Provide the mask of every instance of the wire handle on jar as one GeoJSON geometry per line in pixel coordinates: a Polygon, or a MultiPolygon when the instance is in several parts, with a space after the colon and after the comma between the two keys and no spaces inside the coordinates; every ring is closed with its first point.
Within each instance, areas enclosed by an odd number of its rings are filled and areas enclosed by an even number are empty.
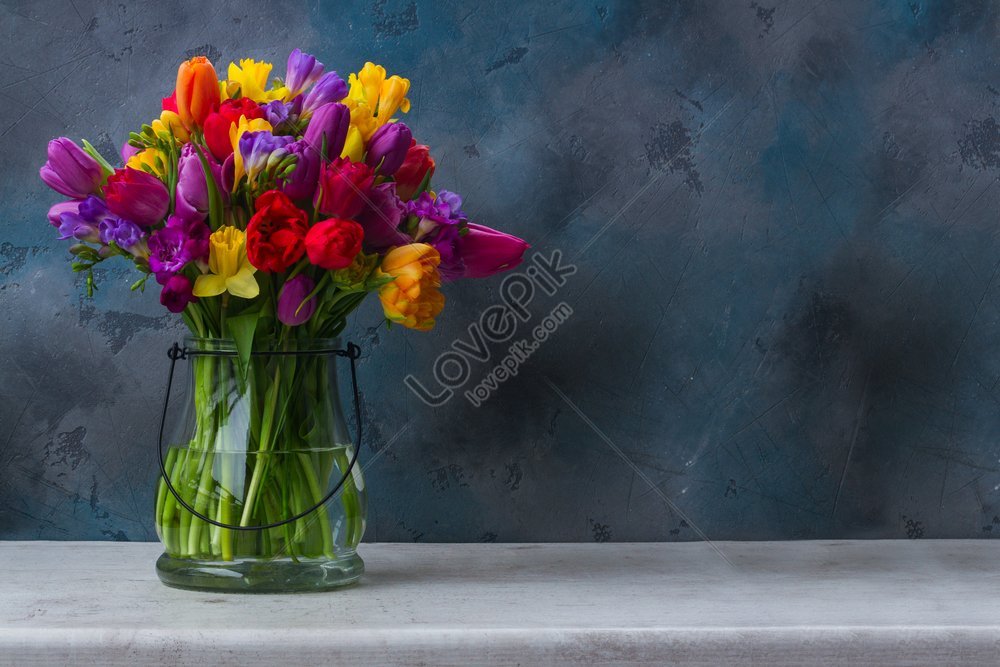
{"type": "Polygon", "coordinates": [[[296,521],[305,517],[323,506],[334,497],[352,474],[360,452],[362,437],[362,417],[360,408],[356,369],[356,361],[360,356],[361,348],[349,341],[346,349],[337,349],[333,348],[307,351],[290,350],[282,351],[252,351],[251,356],[333,355],[349,358],[350,363],[351,378],[356,424],[356,436],[354,450],[348,466],[339,482],[319,501],[309,508],[285,519],[267,524],[250,526],[232,525],[217,521],[198,511],[183,499],[170,480],[166,468],[163,451],[163,437],[176,362],[194,356],[237,356],[237,351],[191,350],[175,342],[167,354],[171,361],[158,434],[157,452],[161,476],[167,488],[181,506],[193,515],[212,525],[231,530],[248,531],[259,531],[279,527],[296,521]]]}

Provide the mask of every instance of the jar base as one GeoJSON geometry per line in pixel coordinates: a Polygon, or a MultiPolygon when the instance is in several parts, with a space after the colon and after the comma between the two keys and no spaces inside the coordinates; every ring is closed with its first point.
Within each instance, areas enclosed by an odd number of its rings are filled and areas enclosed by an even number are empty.
{"type": "Polygon", "coordinates": [[[176,558],[164,553],[156,561],[156,571],[159,578],[165,585],[176,588],[211,592],[262,593],[316,592],[336,589],[355,584],[364,572],[364,561],[355,553],[346,554],[333,558],[306,558],[242,559],[231,561],[204,560],[185,558],[176,558]]]}

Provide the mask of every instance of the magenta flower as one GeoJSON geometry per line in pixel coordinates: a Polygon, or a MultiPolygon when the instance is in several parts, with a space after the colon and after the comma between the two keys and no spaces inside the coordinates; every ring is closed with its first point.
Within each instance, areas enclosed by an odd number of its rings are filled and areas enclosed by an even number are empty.
{"type": "Polygon", "coordinates": [[[168,280],[179,272],[192,261],[204,260],[208,255],[211,230],[203,221],[186,219],[174,214],[167,221],[166,226],[152,233],[148,239],[149,255],[149,266],[159,284],[166,285],[168,280]]]}
{"type": "Polygon", "coordinates": [[[521,263],[524,252],[531,246],[523,240],[515,236],[501,232],[485,226],[468,222],[467,233],[458,237],[457,248],[465,267],[463,277],[474,278],[484,278],[512,268],[521,263]]]}
{"type": "Polygon", "coordinates": [[[313,56],[305,53],[297,48],[290,53],[287,62],[284,84],[290,91],[290,96],[294,97],[308,88],[320,78],[324,71],[324,65],[313,56]]]}
{"type": "Polygon", "coordinates": [[[382,176],[390,176],[396,172],[403,163],[412,140],[412,133],[405,124],[398,122],[394,123],[387,123],[374,132],[369,142],[365,162],[382,176]]]}
{"type": "Polygon", "coordinates": [[[296,155],[297,159],[295,168],[288,177],[279,180],[279,189],[292,199],[311,200],[316,190],[320,167],[321,159],[317,151],[312,150],[303,140],[288,144],[287,149],[290,154],[296,155]]]}
{"type": "Polygon", "coordinates": [[[398,228],[407,210],[406,205],[396,196],[396,183],[389,182],[378,185],[371,189],[364,208],[355,220],[364,228],[363,244],[366,249],[381,253],[394,246],[410,243],[413,240],[398,228]]]}
{"type": "Polygon", "coordinates": [[[347,106],[339,103],[329,103],[320,107],[315,111],[303,136],[303,141],[319,156],[325,140],[326,152],[322,156],[324,160],[329,160],[340,156],[344,146],[350,122],[350,111],[347,106]]]}
{"type": "Polygon", "coordinates": [[[180,275],[172,275],[165,283],[160,295],[160,301],[171,313],[180,313],[184,311],[188,303],[196,302],[197,298],[193,295],[191,282],[187,277],[180,275]]]}
{"type": "Polygon", "coordinates": [[[285,283],[279,295],[276,308],[278,320],[289,326],[298,326],[308,321],[317,308],[316,298],[312,298],[303,305],[303,300],[310,294],[315,287],[315,282],[308,276],[301,273],[285,283]]]}
{"type": "Polygon", "coordinates": [[[49,142],[47,152],[47,160],[39,172],[41,179],[52,189],[70,198],[82,198],[99,191],[103,175],[102,169],[98,162],[68,138],[61,137],[49,142]]]}
{"type": "MultiPolygon", "coordinates": [[[[208,187],[200,157],[193,144],[188,143],[183,146],[178,161],[178,178],[175,195],[175,213],[187,219],[205,220],[209,211],[209,202],[208,187]]],[[[222,167],[213,158],[210,153],[206,153],[206,158],[220,194],[225,198],[228,191],[222,186],[222,167]]]]}
{"type": "Polygon", "coordinates": [[[302,113],[306,118],[322,106],[332,102],[338,102],[346,96],[348,91],[347,85],[334,70],[322,75],[311,90],[305,94],[302,105],[302,113]]]}
{"type": "Polygon", "coordinates": [[[169,193],[165,185],[156,177],[143,171],[131,168],[117,169],[108,179],[105,189],[105,195],[108,209],[114,214],[143,226],[151,226],[161,221],[169,210],[169,193]]]}

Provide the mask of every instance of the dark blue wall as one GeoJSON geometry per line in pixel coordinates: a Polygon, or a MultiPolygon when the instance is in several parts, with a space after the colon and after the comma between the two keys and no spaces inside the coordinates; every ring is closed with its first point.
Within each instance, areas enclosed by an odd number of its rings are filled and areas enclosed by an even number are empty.
{"type": "MultiPolygon", "coordinates": [[[[0,10],[0,156],[2,160],[0,272],[0,539],[152,539],[153,430],[163,387],[167,345],[183,333],[151,294],[132,295],[128,270],[110,269],[95,299],[84,299],[44,213],[55,198],[36,177],[52,136],[88,137],[110,156],[129,131],[155,115],[181,58],[205,52],[220,66],[243,55],[282,62],[297,45],[345,74],[371,58],[414,80],[409,124],[439,159],[437,183],[461,191],[478,221],[519,233],[543,256],[558,248],[579,270],[555,296],[540,295],[529,307],[536,322],[562,300],[575,314],[479,409],[460,396],[435,410],[423,405],[402,384],[408,372],[430,384],[433,362],[498,295],[499,279],[451,285],[445,314],[432,334],[382,329],[376,302],[358,312],[349,336],[363,344],[364,411],[372,422],[363,452],[373,502],[368,539],[442,541],[750,539],[853,537],[985,537],[1000,533],[1000,238],[1000,57],[997,3],[992,0],[809,0],[481,3],[380,0],[364,3],[74,2],[5,2],[0,10]]],[[[491,366],[475,364],[469,389],[491,366]]]]}

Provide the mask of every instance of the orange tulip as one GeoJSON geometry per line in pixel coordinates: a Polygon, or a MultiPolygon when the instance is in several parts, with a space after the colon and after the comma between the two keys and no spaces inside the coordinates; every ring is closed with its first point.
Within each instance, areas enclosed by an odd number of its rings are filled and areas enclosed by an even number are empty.
{"type": "Polygon", "coordinates": [[[201,127],[209,113],[218,108],[220,101],[220,88],[218,79],[214,68],[208,59],[202,56],[197,56],[181,64],[178,70],[176,86],[176,100],[179,114],[183,123],[189,128],[201,127]]]}
{"type": "Polygon", "coordinates": [[[434,327],[436,318],[444,307],[445,298],[439,290],[441,284],[440,275],[437,268],[440,262],[440,256],[437,250],[428,244],[414,243],[394,248],[385,255],[381,267],[382,275],[395,278],[380,287],[379,295],[386,318],[405,327],[422,331],[427,331],[434,327]]]}

